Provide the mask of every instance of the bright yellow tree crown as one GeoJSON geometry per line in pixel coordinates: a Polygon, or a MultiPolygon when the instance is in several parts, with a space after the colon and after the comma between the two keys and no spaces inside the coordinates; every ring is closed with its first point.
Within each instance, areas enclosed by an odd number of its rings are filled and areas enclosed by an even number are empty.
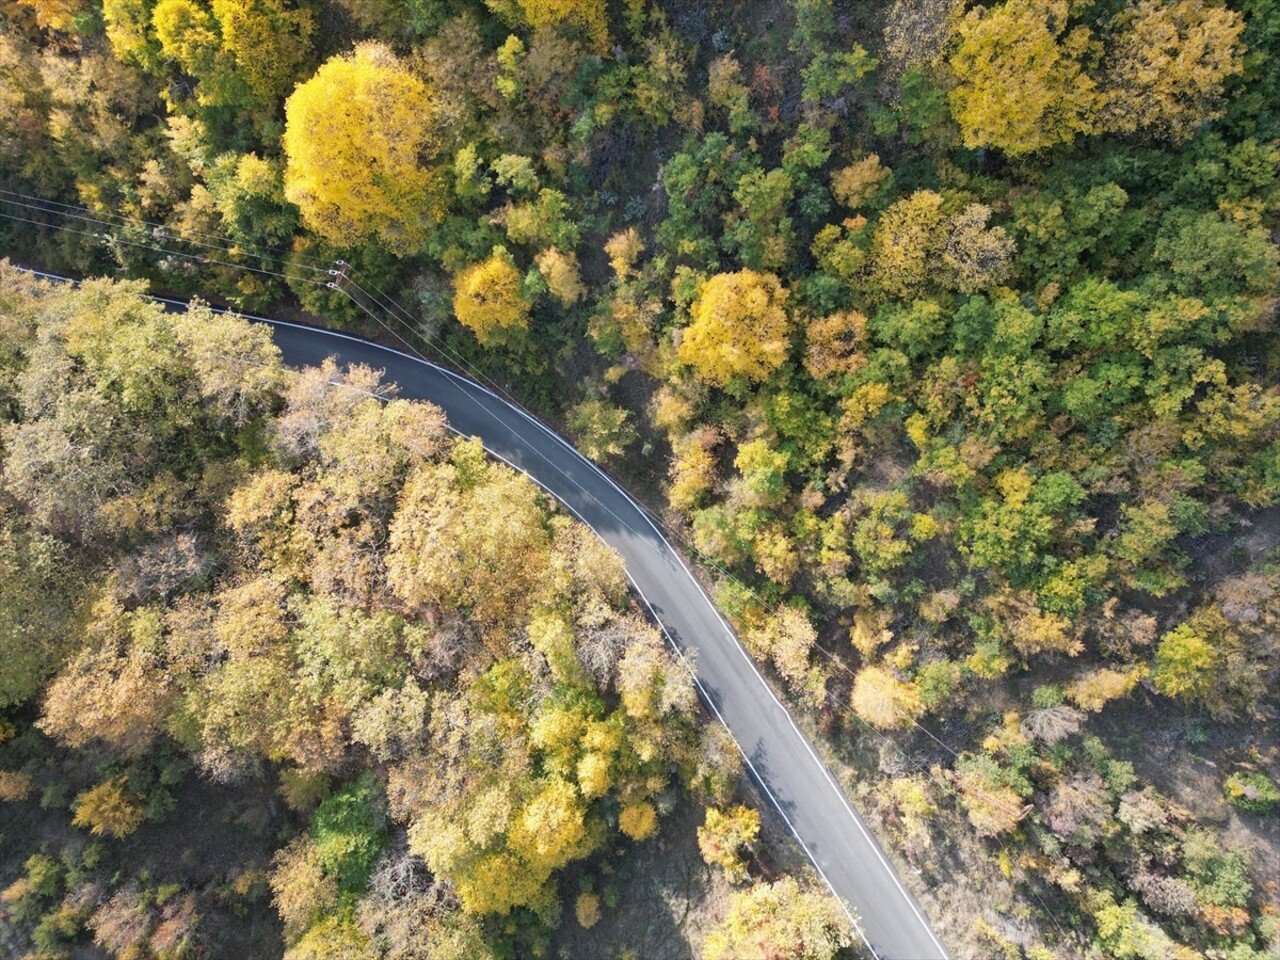
{"type": "Polygon", "coordinates": [[[744,270],[712,276],[701,288],[691,310],[692,322],[685,330],[678,351],[679,361],[693,367],[699,378],[720,386],[740,377],[755,381],[763,380],[785,361],[790,348],[789,332],[790,322],[785,306],[788,294],[774,274],[744,270]]]}
{"type": "Polygon", "coordinates": [[[496,254],[483,261],[462,270],[455,279],[454,311],[458,320],[473,331],[482,344],[497,343],[507,331],[527,328],[530,309],[521,289],[521,274],[504,256],[496,254]]]}
{"type": "Polygon", "coordinates": [[[396,254],[410,254],[422,246],[429,228],[444,215],[443,179],[423,159],[434,156],[437,147],[431,126],[435,111],[431,90],[384,45],[371,43],[358,45],[352,54],[330,59],[309,80],[297,87],[286,103],[286,129],[283,141],[286,157],[285,196],[297,204],[307,225],[329,241],[346,246],[377,238],[396,254]]]}

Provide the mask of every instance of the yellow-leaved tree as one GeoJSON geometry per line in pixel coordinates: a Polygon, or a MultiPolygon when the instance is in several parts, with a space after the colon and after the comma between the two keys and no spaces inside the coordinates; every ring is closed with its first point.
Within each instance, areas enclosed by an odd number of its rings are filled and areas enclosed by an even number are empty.
{"type": "Polygon", "coordinates": [[[697,841],[704,860],[709,865],[719,865],[724,869],[726,877],[731,883],[739,883],[747,878],[747,864],[742,854],[752,849],[758,837],[761,825],[759,813],[741,804],[727,810],[714,807],[707,807],[704,825],[698,828],[697,841]]]}
{"type": "Polygon", "coordinates": [[[801,610],[788,606],[781,606],[757,627],[744,632],[744,641],[751,652],[758,657],[768,657],[799,696],[812,707],[820,707],[824,701],[828,672],[818,665],[811,663],[811,654],[817,643],[817,634],[809,617],[801,610]]]}
{"type": "Polygon", "coordinates": [[[1104,118],[1109,129],[1120,133],[1147,132],[1178,142],[1188,138],[1198,127],[1219,114],[1225,79],[1243,70],[1244,51],[1239,39],[1245,25],[1241,13],[1199,0],[1140,0],[1117,15],[1111,23],[1113,36],[1104,74],[1108,97],[1104,118]]]}
{"type": "Polygon", "coordinates": [[[1093,80],[1086,74],[1081,61],[1092,41],[1087,27],[1067,28],[1068,0],[1009,0],[1001,6],[972,8],[958,24],[959,44],[950,61],[958,82],[951,94],[952,110],[968,147],[994,146],[1013,156],[1024,155],[1058,143],[1070,142],[1077,134],[1094,131],[1102,99],[1093,80]]]}
{"type": "Polygon", "coordinates": [[[889,668],[881,665],[867,665],[860,670],[855,681],[851,699],[853,710],[860,719],[880,729],[890,729],[910,726],[924,711],[924,706],[918,689],[915,684],[898,678],[889,668]]]}
{"type": "Polygon", "coordinates": [[[432,163],[439,148],[432,124],[436,112],[431,89],[384,45],[368,43],[357,46],[353,53],[328,60],[308,81],[298,86],[285,104],[286,126],[283,142],[286,157],[285,196],[299,207],[305,224],[327,239],[341,245],[357,244],[376,238],[396,255],[406,255],[422,247],[429,229],[444,215],[447,187],[441,169],[432,163]]]}
{"type": "Polygon", "coordinates": [[[452,463],[423,465],[411,474],[405,484],[396,516],[390,525],[390,550],[387,556],[387,576],[391,587],[405,603],[416,609],[435,604],[447,610],[466,610],[475,622],[491,625],[519,623],[547,565],[550,540],[536,488],[522,476],[489,464],[478,441],[457,445],[452,463]]]}
{"type": "Polygon", "coordinates": [[[674,438],[672,442],[673,453],[670,469],[670,485],[667,498],[674,509],[685,511],[695,509],[713,488],[716,480],[716,459],[703,433],[694,432],[674,438]]]}
{"type": "Polygon", "coordinates": [[[633,275],[635,264],[645,250],[645,245],[637,230],[632,226],[625,230],[611,236],[604,246],[605,253],[608,255],[610,264],[619,282],[626,282],[633,275]]]}
{"type": "Polygon", "coordinates": [[[155,43],[149,35],[153,6],[140,0],[102,0],[102,15],[104,31],[114,54],[122,62],[133,63],[146,68],[154,65],[158,54],[155,43]]]}
{"type": "Polygon", "coordinates": [[[545,875],[586,854],[591,849],[591,840],[585,822],[586,811],[582,797],[572,784],[558,778],[550,778],[520,811],[508,833],[508,844],[530,866],[545,875]]]}
{"type": "Polygon", "coordinates": [[[786,877],[774,883],[760,883],[733,896],[724,919],[710,931],[703,948],[702,960],[738,960],[742,958],[791,958],[795,960],[831,960],[841,949],[852,945],[853,933],[849,919],[836,900],[822,892],[803,890],[793,877],[786,877]]]}
{"type": "Polygon", "coordinates": [[[866,356],[862,351],[865,339],[867,318],[859,312],[850,310],[838,312],[809,322],[806,332],[807,346],[805,357],[805,365],[811,376],[819,380],[834,380],[857,372],[866,363],[866,356]]]}
{"type": "Polygon", "coordinates": [[[1098,713],[1109,701],[1128,695],[1146,675],[1145,665],[1123,670],[1109,667],[1100,667],[1089,671],[1078,677],[1065,688],[1066,696],[1084,710],[1098,713]]]}
{"type": "Polygon", "coordinates": [[[18,0],[22,4],[34,10],[38,26],[45,29],[68,31],[74,29],[76,19],[88,13],[89,4],[84,0],[18,0]]]}
{"type": "Polygon", "coordinates": [[[212,10],[221,27],[223,50],[234,59],[236,67],[256,96],[264,100],[280,97],[289,89],[310,52],[310,38],[313,28],[312,12],[307,9],[286,9],[281,0],[212,0],[212,10]]]}
{"type": "Polygon", "coordinates": [[[1023,815],[1023,799],[1004,779],[1003,772],[995,761],[983,754],[976,757],[965,757],[957,763],[953,779],[961,802],[972,825],[980,836],[990,837],[1010,832],[1016,828],[1023,815]]]}
{"type": "Polygon", "coordinates": [[[508,14],[515,6],[525,20],[534,28],[545,28],[566,26],[579,28],[597,49],[603,51],[608,45],[607,5],[599,0],[486,0],[489,6],[502,14],[508,14]]]}
{"type": "Polygon", "coordinates": [[[144,820],[143,798],[129,789],[127,776],[121,775],[105,781],[77,796],[73,805],[74,814],[73,825],[90,830],[96,836],[108,835],[117,838],[127,837],[137,830],[144,820]]]}
{"type": "Polygon", "coordinates": [[[286,10],[279,0],[213,0],[211,9],[193,0],[161,0],[153,10],[151,24],[162,55],[180,64],[186,72],[197,78],[197,100],[211,106],[249,106],[255,103],[271,105],[293,85],[311,50],[310,40],[313,24],[310,10],[286,10]]]}
{"type": "Polygon", "coordinates": [[[587,290],[583,283],[577,258],[573,251],[565,252],[553,247],[540,252],[535,259],[536,266],[546,282],[550,293],[564,305],[571,305],[586,296],[587,290]]]}
{"type": "Polygon", "coordinates": [[[471,330],[483,345],[494,345],[501,343],[509,333],[527,328],[531,308],[522,291],[520,272],[506,257],[496,253],[487,259],[462,270],[455,279],[454,311],[457,319],[471,330]]]}
{"type": "Polygon", "coordinates": [[[177,62],[187,73],[205,76],[213,73],[220,41],[217,24],[210,12],[192,0],[160,0],[152,14],[152,26],[164,56],[177,62]]]}
{"type": "Polygon", "coordinates": [[[620,831],[636,841],[641,841],[648,838],[656,831],[658,823],[656,810],[651,803],[644,801],[624,806],[620,812],[618,821],[620,831]]]}
{"type": "Polygon", "coordinates": [[[684,331],[678,350],[679,361],[692,367],[700,379],[722,386],[737,377],[760,382],[785,361],[790,346],[789,335],[790,322],[786,309],[787,292],[774,274],[743,270],[713,276],[703,284],[691,309],[692,322],[684,331]]]}
{"type": "Polygon", "coordinates": [[[93,641],[71,658],[48,688],[39,725],[43,731],[76,749],[97,741],[125,755],[142,755],[163,729],[164,718],[173,696],[173,684],[159,656],[162,617],[159,611],[146,607],[127,613],[113,597],[95,602],[85,634],[93,641]]]}
{"type": "Polygon", "coordinates": [[[930,282],[937,279],[939,254],[945,242],[946,232],[943,196],[931,190],[918,190],[888,207],[876,222],[872,239],[870,279],[875,286],[891,296],[905,300],[920,294],[930,282]]]}

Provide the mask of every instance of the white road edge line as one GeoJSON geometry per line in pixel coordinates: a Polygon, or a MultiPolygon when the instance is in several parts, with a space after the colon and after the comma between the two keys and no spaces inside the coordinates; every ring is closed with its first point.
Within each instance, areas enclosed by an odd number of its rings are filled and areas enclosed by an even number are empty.
{"type": "MultiPolygon", "coordinates": [[[[712,599],[689,568],[689,566],[667,539],[654,523],[653,518],[649,516],[649,511],[629,493],[619,485],[595,463],[555,431],[532,415],[504,397],[474,380],[432,362],[423,357],[416,356],[385,345],[369,339],[355,335],[328,329],[323,326],[313,326],[309,324],[300,324],[287,320],[275,320],[270,317],[259,316],[225,308],[206,305],[217,314],[230,314],[243,317],[247,320],[254,320],[258,323],[267,324],[273,326],[282,326],[296,330],[305,330],[309,333],[323,334],[336,339],[348,340],[353,343],[360,343],[367,347],[372,347],[413,362],[440,372],[464,387],[477,389],[500,402],[510,410],[522,417],[551,438],[564,449],[583,462],[589,467],[616,491],[624,499],[639,511],[646,522],[671,555],[679,563],[681,568],[712,609],[724,630],[743,659],[754,674],[756,678],[768,693],[769,697],[787,719],[796,735],[804,745],[810,756],[818,766],[828,784],[835,793],[854,825],[863,836],[881,864],[888,874],[906,902],[911,911],[916,917],[940,953],[944,957],[948,956],[946,949],[938,939],[931,926],[915,904],[915,900],[906,889],[897,875],[897,870],[886,860],[875,838],[871,836],[861,820],[851,807],[844,791],[837,783],[831,772],[809,743],[808,739],[796,724],[795,719],[791,717],[791,712],[783,705],[756,666],[754,661],[742,646],[741,642],[712,599]]],[[[818,863],[817,859],[796,830],[795,826],[791,822],[782,806],[762,778],[744,749],[730,731],[730,736],[749,768],[754,779],[758,783],[782,818],[790,829],[811,863],[840,905],[850,919],[854,927],[872,955],[879,960],[879,956],[867,939],[859,921],[849,907],[836,891],[818,863]]],[[[533,483],[568,510],[584,525],[590,527],[588,523],[567,503],[560,499],[548,488],[539,482],[538,479],[493,451],[488,451],[495,459],[501,461],[522,475],[526,476],[533,483]]],[[[668,642],[680,657],[684,660],[684,655],[671,637],[654,611],[653,606],[631,576],[631,572],[627,572],[627,579],[631,584],[649,609],[649,613],[667,638],[668,642]]],[[[696,685],[710,708],[724,728],[724,730],[728,730],[728,725],[708,696],[695,671],[692,676],[696,685]]],[[[20,267],[15,269],[21,270],[25,273],[32,274],[66,282],[77,282],[68,276],[47,273],[41,270],[36,270],[20,267]]],[[[188,308],[192,305],[187,301],[174,300],[168,297],[158,297],[146,294],[150,300],[165,303],[173,303],[173,305],[188,308]]],[[[461,436],[466,436],[461,431],[448,426],[453,432],[461,436]]],[[[485,440],[481,438],[481,445],[485,440]]],[[[604,507],[604,503],[599,505],[604,507]]]]}
{"type": "MultiPolygon", "coordinates": [[[[538,419],[493,391],[474,381],[433,362],[375,342],[361,337],[304,324],[240,314],[246,318],[269,324],[322,333],[336,338],[371,346],[400,357],[435,369],[466,387],[473,387],[480,390],[530,422],[556,441],[559,445],[580,459],[625,499],[634,506],[705,599],[721,623],[734,646],[765,689],[774,703],[783,713],[810,755],[822,771],[828,783],[836,794],[852,820],[863,835],[901,893],[911,910],[920,921],[932,940],[944,957],[948,956],[945,949],[933,933],[932,929],[899,879],[896,870],[888,863],[875,840],[869,833],[849,804],[843,789],[839,787],[825,764],[810,745],[808,739],[795,723],[790,713],[780,701],[745,650],[734,632],[702,585],[691,572],[683,559],[653,522],[645,508],[592,461],[538,419]]],[[[525,471],[494,452],[488,451],[495,457],[529,478],[559,502],[563,504],[553,493],[525,471]]],[[[789,825],[790,821],[770,792],[770,798],[789,825]]],[[[821,869],[806,847],[806,853],[821,875],[821,869]]],[[[656,622],[661,623],[646,598],[645,602],[656,622]]],[[[582,523],[587,524],[576,512],[564,504],[582,523]]],[[[759,775],[752,766],[753,775],[759,780],[759,775]]],[[[636,587],[642,598],[644,594],[636,587]]],[[[181,304],[182,301],[167,301],[181,304]]],[[[723,720],[715,710],[722,724],[723,720]]],[[[768,794],[768,788],[763,787],[768,794]]]]}

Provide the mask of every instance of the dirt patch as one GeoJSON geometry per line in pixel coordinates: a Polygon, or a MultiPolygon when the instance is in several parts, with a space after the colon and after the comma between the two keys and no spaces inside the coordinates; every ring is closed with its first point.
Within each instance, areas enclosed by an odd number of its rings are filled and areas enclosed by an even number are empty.
{"type": "MultiPolygon", "coordinates": [[[[76,869],[76,886],[97,887],[90,904],[103,901],[122,885],[134,879],[147,891],[172,886],[195,899],[197,955],[245,960],[277,960],[283,953],[281,927],[264,880],[273,853],[294,827],[291,816],[279,805],[272,782],[254,781],[234,786],[216,785],[192,773],[176,790],[176,809],[182,812],[160,823],[145,824],[125,841],[96,840],[70,823],[70,790],[41,806],[37,795],[23,803],[5,803],[0,818],[0,890],[22,877],[27,859],[37,852],[76,869]],[[85,852],[92,846],[101,856],[86,867],[85,852]]],[[[20,957],[30,948],[29,935],[35,916],[20,922],[6,904],[0,904],[0,957],[20,957]]],[[[109,955],[93,945],[89,931],[67,946],[67,960],[91,960],[109,955]]],[[[57,902],[46,902],[40,909],[52,911],[57,902]]]]}
{"type": "Polygon", "coordinates": [[[628,957],[642,957],[646,960],[690,960],[695,957],[712,919],[720,914],[729,889],[727,884],[704,864],[697,848],[696,831],[702,820],[702,807],[686,797],[664,821],[660,832],[650,840],[632,847],[610,864],[593,861],[564,885],[565,916],[554,940],[553,955],[564,958],[591,957],[606,960],[628,957]],[[602,901],[602,918],[588,931],[580,927],[573,916],[573,902],[578,890],[589,884],[602,901]]]}
{"type": "Polygon", "coordinates": [[[1235,808],[1225,800],[1223,781],[1244,762],[1280,780],[1280,746],[1257,739],[1257,726],[1251,723],[1214,723],[1202,714],[1186,710],[1167,699],[1140,692],[1131,701],[1114,703],[1090,722],[1088,731],[1098,736],[1116,757],[1132,763],[1137,774],[1201,821],[1223,831],[1226,843],[1247,850],[1251,859],[1251,873],[1262,902],[1280,902],[1280,818],[1250,813],[1235,808]]]}
{"type": "MultiPolygon", "coordinates": [[[[650,841],[634,845],[608,863],[593,858],[561,887],[566,913],[553,941],[552,956],[572,960],[585,957],[594,960],[695,960],[709,931],[723,916],[733,889],[725,880],[721,871],[708,868],[698,850],[696,832],[703,821],[704,807],[686,795],[663,821],[660,832],[650,841]],[[602,898],[601,919],[588,931],[579,926],[573,914],[574,897],[586,886],[602,898]]],[[[785,874],[814,877],[806,859],[779,816],[756,790],[744,785],[739,800],[761,812],[762,828],[757,858],[751,865],[753,876],[772,881],[785,874]]]]}

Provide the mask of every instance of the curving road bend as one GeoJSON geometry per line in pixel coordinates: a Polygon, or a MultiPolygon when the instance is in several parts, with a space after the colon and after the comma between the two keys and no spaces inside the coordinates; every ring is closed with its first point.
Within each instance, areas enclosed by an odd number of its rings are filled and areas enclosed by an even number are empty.
{"type": "MultiPolygon", "coordinates": [[[[622,555],[631,582],[676,650],[694,657],[697,683],[705,703],[734,736],[756,783],[772,801],[831,890],[856,914],[859,933],[873,956],[885,960],[947,960],[947,953],[870,833],[808,741],[766,683],[711,600],[641,506],[565,440],[537,420],[475,382],[418,358],[349,334],[259,317],[248,318],[268,324],[288,366],[318,365],[331,355],[344,364],[361,363],[381,370],[399,386],[401,397],[427,400],[442,408],[457,433],[479,437],[488,452],[529,476],[622,555]]],[[[164,300],[175,308],[186,303],[164,300]]]]}
{"type": "Polygon", "coordinates": [[[623,556],[630,580],[673,645],[682,652],[694,652],[698,685],[708,706],[733,734],[757,783],[774,803],[829,886],[856,911],[862,936],[874,955],[885,960],[943,960],[947,956],[918,907],[808,741],[773,694],[710,599],[642,508],[591,462],[543,424],[472,381],[417,358],[350,335],[268,319],[286,362],[291,366],[316,365],[328,357],[383,369],[403,397],[428,400],[443,409],[455,431],[480,438],[489,453],[527,474],[623,556]]]}

